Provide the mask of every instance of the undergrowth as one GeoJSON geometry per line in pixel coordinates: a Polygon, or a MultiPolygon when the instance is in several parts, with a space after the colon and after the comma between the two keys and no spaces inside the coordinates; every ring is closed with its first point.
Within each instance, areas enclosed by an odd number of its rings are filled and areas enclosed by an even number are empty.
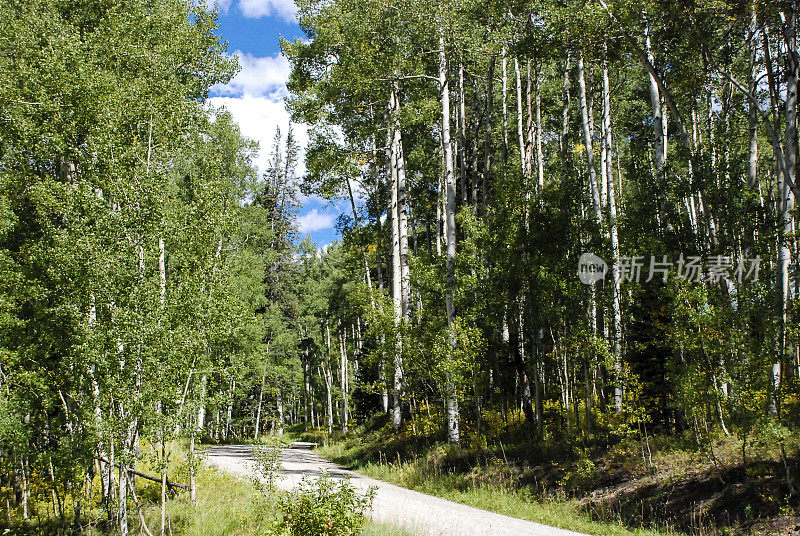
{"type": "MultiPolygon", "coordinates": [[[[407,423],[403,429],[395,433],[384,416],[372,419],[345,437],[327,438],[324,432],[312,431],[300,437],[321,443],[320,454],[377,479],[473,506],[545,524],[597,535],[662,535],[666,534],[739,535],[795,534],[799,510],[797,498],[790,496],[785,478],[785,465],[796,476],[800,471],[800,438],[796,434],[786,440],[786,465],[777,446],[755,436],[742,449],[742,441],[734,436],[711,436],[701,444],[689,436],[671,437],[649,436],[646,443],[629,437],[608,445],[593,438],[578,438],[569,449],[557,438],[550,437],[536,443],[529,441],[493,442],[468,436],[460,447],[446,444],[438,433],[418,434],[423,425],[407,423]]],[[[507,435],[523,437],[524,426],[507,435]]]]}

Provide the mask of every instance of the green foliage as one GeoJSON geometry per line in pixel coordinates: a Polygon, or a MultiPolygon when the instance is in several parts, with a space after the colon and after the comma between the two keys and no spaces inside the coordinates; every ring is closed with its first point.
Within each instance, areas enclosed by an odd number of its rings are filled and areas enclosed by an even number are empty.
{"type": "Polygon", "coordinates": [[[281,466],[281,452],[282,444],[276,436],[267,436],[265,442],[253,446],[254,472],[254,486],[268,497],[274,495],[276,488],[276,484],[281,466]]]}
{"type": "Polygon", "coordinates": [[[324,472],[318,479],[304,479],[297,491],[290,492],[279,502],[283,513],[282,525],[289,536],[354,536],[359,535],[366,522],[365,514],[371,507],[371,502],[374,496],[374,490],[368,490],[364,495],[347,480],[336,480],[324,472]]]}

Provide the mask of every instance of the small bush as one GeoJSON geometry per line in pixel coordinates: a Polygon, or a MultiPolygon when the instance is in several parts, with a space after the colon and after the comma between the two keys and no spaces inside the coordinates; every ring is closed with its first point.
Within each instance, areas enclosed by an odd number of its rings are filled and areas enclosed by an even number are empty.
{"type": "Polygon", "coordinates": [[[257,489],[266,495],[270,495],[274,493],[276,488],[276,483],[281,466],[281,449],[282,445],[277,437],[271,436],[262,444],[253,446],[254,469],[254,484],[257,489]]]}
{"type": "Polygon", "coordinates": [[[338,481],[331,478],[326,472],[320,478],[312,480],[304,479],[298,490],[288,493],[279,503],[283,512],[282,527],[287,536],[358,536],[366,522],[366,513],[370,509],[375,490],[370,488],[366,494],[360,493],[348,480],[338,481]]]}
{"type": "Polygon", "coordinates": [[[577,491],[587,488],[598,478],[599,472],[593,461],[583,456],[574,466],[571,470],[567,471],[563,478],[560,480],[560,484],[571,491],[577,491]]]}

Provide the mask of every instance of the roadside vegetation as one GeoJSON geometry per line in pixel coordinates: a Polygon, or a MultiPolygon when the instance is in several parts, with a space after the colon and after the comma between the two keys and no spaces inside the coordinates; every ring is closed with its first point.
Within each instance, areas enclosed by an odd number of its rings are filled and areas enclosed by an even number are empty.
{"type": "MultiPolygon", "coordinates": [[[[781,449],[767,436],[752,439],[743,449],[742,441],[722,435],[700,446],[691,439],[656,436],[644,441],[629,439],[612,446],[596,445],[572,450],[556,443],[534,445],[522,442],[498,442],[491,445],[466,443],[460,447],[448,444],[440,434],[418,436],[411,429],[396,435],[387,424],[387,416],[374,418],[345,437],[340,434],[330,437],[323,431],[303,434],[303,439],[321,442],[320,454],[368,476],[436,496],[518,518],[597,535],[784,535],[798,530],[798,512],[785,488],[781,449]]],[[[800,461],[800,438],[796,434],[786,440],[793,464],[800,461]]],[[[526,432],[521,414],[509,423],[510,437],[526,432]]]]}
{"type": "MultiPolygon", "coordinates": [[[[191,473],[195,475],[196,497],[192,502],[189,490],[176,488],[164,503],[162,518],[161,483],[134,476],[136,495],[129,529],[134,534],[168,534],[174,536],[414,536],[410,532],[384,524],[372,523],[366,518],[371,498],[345,483],[339,483],[330,479],[305,482],[299,491],[287,492],[276,490],[274,476],[280,465],[275,457],[270,455],[273,446],[285,446],[284,442],[266,438],[266,447],[262,442],[254,447],[263,454],[257,456],[257,479],[237,478],[205,463],[199,463],[192,473],[185,445],[174,446],[172,465],[176,471],[168,476],[170,482],[187,483],[191,473]]],[[[4,536],[43,536],[65,534],[63,527],[42,517],[31,523],[10,524],[4,536]]],[[[84,513],[84,526],[74,528],[75,533],[99,536],[114,531],[101,508],[84,513]]],[[[155,452],[143,444],[143,459],[156,459],[155,452]]],[[[153,465],[145,463],[139,469],[145,474],[157,474],[153,465]]],[[[40,511],[46,505],[30,505],[40,511]]]]}

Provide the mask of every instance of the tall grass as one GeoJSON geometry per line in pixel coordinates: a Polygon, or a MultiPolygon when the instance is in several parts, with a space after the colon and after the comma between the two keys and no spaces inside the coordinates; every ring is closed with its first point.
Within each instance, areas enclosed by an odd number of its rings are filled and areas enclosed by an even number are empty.
{"type": "MultiPolygon", "coordinates": [[[[166,504],[169,523],[166,533],[172,536],[278,536],[282,534],[279,523],[281,513],[275,505],[277,501],[266,499],[250,480],[235,477],[202,462],[196,472],[197,498],[195,505],[191,504],[188,492],[182,492],[169,499],[166,504]]],[[[155,536],[161,534],[161,506],[159,501],[160,487],[158,483],[149,482],[141,487],[139,493],[143,501],[143,512],[147,525],[155,536]]],[[[414,536],[410,533],[390,526],[368,523],[363,530],[363,536],[414,536]]],[[[173,454],[178,468],[177,477],[188,481],[187,475],[188,467],[185,462],[185,453],[180,449],[173,454]]],[[[139,534],[140,526],[135,506],[129,514],[132,520],[131,534],[139,534]]]]}

